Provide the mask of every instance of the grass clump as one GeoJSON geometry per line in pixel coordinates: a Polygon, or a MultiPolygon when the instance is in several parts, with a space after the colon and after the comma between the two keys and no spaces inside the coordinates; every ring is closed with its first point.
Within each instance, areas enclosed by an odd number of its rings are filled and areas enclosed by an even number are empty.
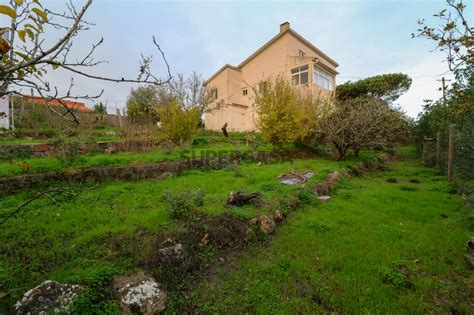
{"type": "Polygon", "coordinates": [[[183,189],[176,192],[169,191],[165,191],[163,195],[163,199],[167,205],[169,211],[172,219],[181,219],[187,216],[191,210],[198,207],[202,207],[204,203],[205,192],[201,189],[183,189]]]}
{"type": "Polygon", "coordinates": [[[382,280],[384,284],[389,284],[393,286],[398,290],[405,289],[412,289],[414,286],[409,278],[409,274],[408,267],[404,264],[393,264],[390,266],[381,268],[382,276],[382,280]]]}
{"type": "Polygon", "coordinates": [[[400,189],[404,191],[417,191],[417,188],[412,186],[403,185],[399,187],[401,188],[400,189]]]}
{"type": "Polygon", "coordinates": [[[86,279],[84,284],[87,286],[78,296],[74,301],[71,311],[72,314],[118,314],[120,310],[118,303],[115,300],[115,292],[112,283],[111,283],[114,276],[118,275],[120,271],[113,267],[106,267],[97,270],[86,279]]]}
{"type": "Polygon", "coordinates": [[[410,179],[409,182],[411,183],[420,184],[421,183],[420,180],[419,180],[415,178],[414,179],[410,179]]]}
{"type": "Polygon", "coordinates": [[[396,178],[392,177],[388,178],[387,178],[386,182],[389,183],[398,183],[398,180],[396,178]]]}

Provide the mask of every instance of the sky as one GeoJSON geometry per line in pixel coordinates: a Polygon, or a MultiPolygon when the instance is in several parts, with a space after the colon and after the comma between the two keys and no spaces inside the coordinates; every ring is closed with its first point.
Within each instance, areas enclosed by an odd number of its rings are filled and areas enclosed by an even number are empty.
{"type": "MultiPolygon", "coordinates": [[[[237,65],[267,41],[279,32],[279,25],[287,20],[293,29],[339,63],[337,84],[379,74],[399,72],[408,74],[413,80],[412,88],[396,102],[409,116],[415,117],[421,110],[424,99],[437,99],[441,97],[439,78],[451,78],[442,53],[433,51],[434,43],[424,39],[412,39],[411,34],[417,30],[417,19],[426,18],[430,24],[438,22],[431,16],[445,7],[444,0],[418,0],[394,1],[386,0],[280,1],[209,1],[95,0],[86,14],[86,20],[96,24],[91,29],[80,34],[75,43],[73,54],[79,56],[87,51],[91,44],[103,37],[105,42],[95,53],[96,59],[103,59],[109,62],[92,69],[91,73],[115,77],[136,77],[141,53],[154,56],[158,75],[165,76],[163,64],[152,42],[152,36],[156,37],[168,60],[172,73],[190,74],[193,70],[208,78],[226,63],[237,65]]],[[[94,95],[104,89],[101,101],[106,102],[110,113],[115,107],[122,108],[133,85],[103,82],[77,77],[75,81],[75,93],[94,95]]],[[[70,73],[52,72],[47,75],[51,83],[60,86],[69,81],[70,73]]],[[[44,6],[58,10],[64,9],[64,0],[42,0],[44,6]]],[[[471,7],[467,17],[472,21],[474,1],[464,1],[471,7]]],[[[73,0],[78,6],[85,1],[73,0]]]]}

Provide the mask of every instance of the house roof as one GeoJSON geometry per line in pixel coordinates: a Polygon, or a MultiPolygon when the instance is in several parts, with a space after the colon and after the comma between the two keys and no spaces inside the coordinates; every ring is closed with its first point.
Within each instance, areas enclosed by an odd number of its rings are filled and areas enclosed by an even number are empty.
{"type": "Polygon", "coordinates": [[[75,109],[88,112],[93,110],[85,105],[85,104],[86,103],[67,100],[62,100],[60,101],[56,99],[45,99],[41,97],[33,96],[24,97],[24,98],[28,103],[35,104],[47,105],[56,106],[63,106],[63,104],[67,106],[68,108],[75,109]]]}
{"type": "Polygon", "coordinates": [[[226,64],[222,67],[214,74],[208,79],[204,82],[204,86],[206,84],[217,76],[227,68],[241,72],[242,70],[236,67],[229,64],[226,64]]]}
{"type": "Polygon", "coordinates": [[[242,67],[252,60],[275,42],[281,38],[288,33],[292,35],[299,40],[308,46],[327,61],[335,67],[339,66],[339,64],[322,51],[308,41],[303,37],[288,26],[285,30],[280,32],[275,36],[258,49],[236,67],[228,64],[225,65],[221,68],[207,80],[203,83],[206,84],[213,79],[223,71],[227,68],[230,68],[234,70],[241,71],[242,67]]]}

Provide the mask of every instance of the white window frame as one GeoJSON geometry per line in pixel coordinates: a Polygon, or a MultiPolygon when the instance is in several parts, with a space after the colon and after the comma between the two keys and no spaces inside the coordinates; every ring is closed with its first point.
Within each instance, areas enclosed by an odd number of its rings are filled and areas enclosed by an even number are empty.
{"type": "Polygon", "coordinates": [[[324,89],[329,90],[334,90],[334,76],[332,75],[328,72],[315,65],[314,64],[313,77],[313,83],[318,86],[324,89]]]}
{"type": "Polygon", "coordinates": [[[292,84],[295,85],[307,85],[309,82],[309,66],[307,63],[306,65],[302,65],[298,67],[291,69],[292,84]],[[306,72],[307,81],[304,83],[301,82],[302,75],[305,74],[306,72]]]}

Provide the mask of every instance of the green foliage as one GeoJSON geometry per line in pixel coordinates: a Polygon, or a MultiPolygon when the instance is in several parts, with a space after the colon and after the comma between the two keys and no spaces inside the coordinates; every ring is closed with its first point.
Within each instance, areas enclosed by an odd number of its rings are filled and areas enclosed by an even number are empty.
{"type": "Polygon", "coordinates": [[[209,144],[208,140],[204,138],[194,138],[192,142],[192,146],[204,146],[209,144]]]}
{"type": "Polygon", "coordinates": [[[107,114],[107,110],[105,104],[104,104],[101,102],[94,104],[93,109],[95,113],[100,114],[107,114]]]}
{"type": "Polygon", "coordinates": [[[22,159],[31,157],[33,153],[31,147],[27,146],[18,146],[0,145],[0,161],[10,162],[14,159],[22,159]]]}
{"type": "Polygon", "coordinates": [[[387,178],[386,182],[389,183],[398,183],[398,180],[396,178],[392,177],[388,178],[387,178]]]}
{"type": "Polygon", "coordinates": [[[314,194],[308,189],[301,187],[295,189],[295,194],[300,202],[304,205],[308,205],[308,206],[317,204],[317,200],[314,194]]]}
{"type": "Polygon", "coordinates": [[[361,98],[359,97],[368,98],[373,97],[378,99],[382,99],[391,102],[396,100],[410,88],[412,81],[406,74],[398,73],[392,74],[384,74],[371,77],[352,82],[347,82],[336,87],[336,96],[339,101],[344,101],[350,99],[361,98]]]}
{"type": "Polygon", "coordinates": [[[54,146],[54,156],[63,166],[68,167],[72,166],[75,163],[83,158],[81,155],[82,151],[81,144],[77,142],[73,142],[69,143],[65,142],[63,138],[57,138],[49,141],[50,145],[54,146]]]}
{"type": "Polygon", "coordinates": [[[382,279],[383,283],[393,285],[397,290],[406,289],[413,289],[413,284],[410,280],[408,274],[408,269],[406,265],[397,263],[393,263],[388,267],[381,267],[382,279]]]}
{"type": "Polygon", "coordinates": [[[127,114],[129,121],[133,124],[143,124],[156,123],[159,119],[158,111],[160,106],[160,101],[157,88],[151,85],[145,85],[132,90],[127,98],[127,114]]]}
{"type": "Polygon", "coordinates": [[[111,282],[113,277],[119,274],[119,270],[112,267],[106,267],[108,268],[99,269],[94,273],[89,275],[85,281],[86,289],[78,295],[72,306],[71,313],[74,314],[116,314],[120,312],[119,304],[115,300],[115,292],[111,282]]]}
{"type": "Polygon", "coordinates": [[[263,138],[279,149],[282,149],[284,143],[304,138],[315,131],[320,122],[328,113],[331,107],[331,100],[329,96],[323,97],[318,96],[295,89],[285,78],[279,76],[274,82],[270,81],[263,82],[261,91],[256,91],[256,95],[255,104],[258,117],[257,125],[263,138]]]}
{"type": "Polygon", "coordinates": [[[198,207],[202,207],[204,203],[205,192],[200,189],[183,189],[176,192],[169,191],[165,191],[163,195],[163,199],[167,205],[169,211],[172,219],[181,219],[185,217],[194,209],[198,207]]]}
{"type": "Polygon", "coordinates": [[[417,188],[412,186],[409,186],[404,185],[400,186],[400,189],[404,191],[417,191],[417,188]]]}
{"type": "Polygon", "coordinates": [[[181,145],[187,142],[190,142],[197,133],[201,116],[201,111],[196,107],[187,109],[174,100],[172,100],[160,110],[161,125],[167,137],[177,145],[181,145]]]}

